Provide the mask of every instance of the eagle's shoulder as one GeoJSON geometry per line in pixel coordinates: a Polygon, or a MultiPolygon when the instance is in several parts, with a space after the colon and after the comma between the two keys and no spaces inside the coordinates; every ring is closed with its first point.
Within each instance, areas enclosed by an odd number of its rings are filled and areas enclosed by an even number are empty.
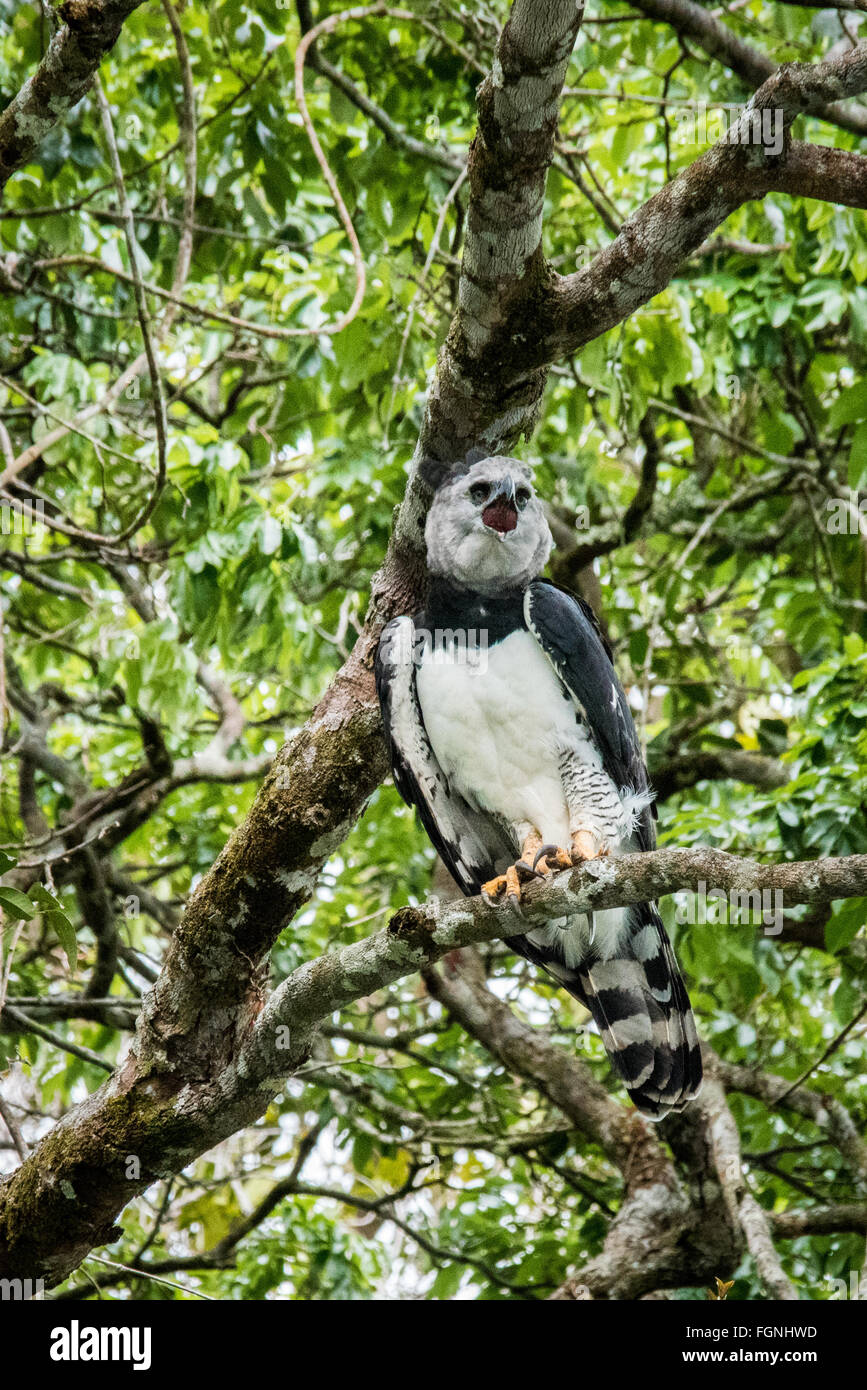
{"type": "Polygon", "coordinates": [[[546,579],[537,579],[530,584],[525,592],[524,607],[525,620],[532,631],[535,625],[554,631],[559,629],[567,633],[572,631],[577,620],[583,620],[595,636],[613,668],[613,653],[607,638],[593,609],[585,600],[567,588],[546,579]]]}

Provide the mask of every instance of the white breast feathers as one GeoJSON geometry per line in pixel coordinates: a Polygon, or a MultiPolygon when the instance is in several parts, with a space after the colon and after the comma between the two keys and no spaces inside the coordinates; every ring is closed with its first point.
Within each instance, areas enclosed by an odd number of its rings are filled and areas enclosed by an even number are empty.
{"type": "Polygon", "coordinates": [[[598,768],[602,763],[571,700],[532,635],[522,629],[486,650],[475,652],[473,665],[461,651],[426,651],[417,673],[418,697],[431,747],[448,781],[470,804],[501,817],[511,827],[532,825],[550,842],[568,843],[568,810],[559,766],[565,752],[598,768]]]}

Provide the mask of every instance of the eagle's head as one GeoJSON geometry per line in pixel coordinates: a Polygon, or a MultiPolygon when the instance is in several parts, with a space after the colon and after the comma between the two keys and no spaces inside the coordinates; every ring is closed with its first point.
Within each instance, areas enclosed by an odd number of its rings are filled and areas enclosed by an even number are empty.
{"type": "Polygon", "coordinates": [[[513,458],[499,456],[478,460],[466,471],[444,482],[436,493],[427,518],[425,533],[430,574],[448,578],[467,588],[485,593],[526,585],[540,573],[548,558],[554,542],[541,504],[533,488],[529,468],[513,458]]]}

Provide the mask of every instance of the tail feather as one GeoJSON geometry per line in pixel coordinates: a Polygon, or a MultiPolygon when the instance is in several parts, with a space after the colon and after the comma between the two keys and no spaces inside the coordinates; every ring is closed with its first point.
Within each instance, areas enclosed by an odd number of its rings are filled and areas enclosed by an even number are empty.
{"type": "Polygon", "coordinates": [[[600,1030],[611,1064],[620,1075],[636,1106],[651,1119],[659,1119],[669,1112],[681,1110],[699,1091],[702,1077],[701,1054],[691,1006],[674,954],[657,910],[651,905],[641,911],[642,925],[623,940],[618,957],[590,965],[578,972],[585,1001],[600,1030]],[[643,1012],[648,1046],[652,1052],[652,1066],[637,1053],[630,1039],[640,1030],[636,1020],[643,1012]]]}
{"type": "Polygon", "coordinates": [[[630,930],[622,939],[616,952],[604,959],[590,959],[571,968],[534,950],[532,956],[588,1008],[596,1024],[612,1066],[638,1109],[653,1121],[680,1110],[699,1093],[702,1077],[701,1053],[689,999],[667,935],[655,905],[649,904],[630,909],[630,930]]]}

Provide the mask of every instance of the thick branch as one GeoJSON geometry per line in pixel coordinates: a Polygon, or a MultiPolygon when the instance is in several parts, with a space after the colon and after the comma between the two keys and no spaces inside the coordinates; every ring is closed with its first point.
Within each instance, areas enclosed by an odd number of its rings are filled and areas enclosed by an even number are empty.
{"type": "Polygon", "coordinates": [[[805,1235],[816,1235],[851,1232],[867,1236],[867,1205],[855,1203],[842,1203],[770,1213],[769,1218],[774,1235],[783,1239],[792,1239],[805,1235]]]}
{"type": "Polygon", "coordinates": [[[783,162],[774,172],[773,181],[768,191],[782,192],[797,196],[814,198],[860,209],[867,208],[867,157],[845,150],[793,141],[783,162]]]}
{"type": "Polygon", "coordinates": [[[528,365],[540,365],[570,354],[610,328],[666,287],[683,260],[705,242],[710,233],[745,202],[775,190],[842,201],[856,207],[867,207],[867,160],[860,156],[791,142],[775,157],[754,136],[754,113],[778,112],[786,130],[800,113],[818,111],[831,96],[856,94],[867,89],[867,43],[839,59],[811,65],[789,64],[777,69],[752,98],[747,109],[723,139],[658,192],[625,223],[618,236],[584,270],[554,281],[549,324],[534,351],[530,348],[528,365]],[[819,185],[820,171],[828,174],[829,187],[819,185]]]}
{"type": "Polygon", "coordinates": [[[461,457],[471,445],[486,445],[493,454],[531,429],[537,415],[545,379],[544,371],[531,374],[512,368],[520,344],[510,341],[519,319],[526,328],[525,314],[536,292],[543,289],[549,275],[541,249],[542,220],[547,171],[553,155],[563,81],[583,14],[583,0],[553,0],[542,7],[527,0],[516,0],[498,45],[492,72],[478,90],[479,123],[468,161],[470,199],[457,314],[439,361],[437,378],[430,393],[420,447],[443,464],[461,457]],[[502,358],[499,345],[508,344],[507,355],[502,358]]]}
{"type": "Polygon", "coordinates": [[[14,172],[28,163],[46,137],[87,92],[103,58],[115,44],[125,20],[144,0],[65,0],[56,13],[66,22],[52,39],[40,64],[0,117],[0,190],[14,172]]]}
{"type": "MultiPolygon", "coordinates": [[[[238,961],[215,916],[213,957],[203,950],[190,967],[203,977],[197,988],[215,993],[204,1027],[194,1039],[172,1031],[184,1018],[157,1012],[154,1001],[171,988],[166,970],[148,1001],[150,1032],[138,1032],[135,1050],[99,1092],[65,1117],[0,1189],[0,1276],[32,1274],[58,1283],[91,1248],[115,1237],[114,1221],[127,1202],[161,1176],[179,1170],[223,1138],[262,1114],[283,1080],[308,1058],[317,1024],[350,1003],[430,965],[456,948],[512,935],[548,918],[636,902],[706,882],[724,889],[781,889],[789,904],[867,894],[867,855],[799,864],[763,865],[708,849],[664,850],[607,861],[600,860],[529,887],[521,913],[490,906],[481,898],[400,910],[386,930],[300,967],[275,992],[263,1010],[260,996],[246,999],[246,1007],[224,1003],[226,959],[238,961]],[[138,1159],[130,1174],[129,1155],[138,1159]]],[[[606,1111],[589,1093],[581,1112],[600,1129],[606,1111]]],[[[227,857],[220,892],[231,897],[232,861],[227,857]]],[[[242,919],[231,924],[255,938],[263,925],[242,919]]],[[[791,1109],[797,1103],[802,1087],[785,1100],[791,1109]]]]}
{"type": "Polygon", "coordinates": [[[515,935],[547,920],[655,899],[677,891],[698,889],[701,884],[747,903],[763,893],[777,895],[779,908],[867,894],[867,855],[795,863],[765,864],[704,847],[688,849],[665,849],[613,859],[599,859],[525,888],[521,908],[490,906],[481,896],[442,905],[435,898],[424,908],[403,908],[383,932],[299,967],[274,993],[259,1018],[238,1064],[246,1075],[273,1076],[281,1074],[280,1057],[274,1042],[280,1028],[307,1030],[336,1010],[435,961],[456,948],[515,935]]]}

